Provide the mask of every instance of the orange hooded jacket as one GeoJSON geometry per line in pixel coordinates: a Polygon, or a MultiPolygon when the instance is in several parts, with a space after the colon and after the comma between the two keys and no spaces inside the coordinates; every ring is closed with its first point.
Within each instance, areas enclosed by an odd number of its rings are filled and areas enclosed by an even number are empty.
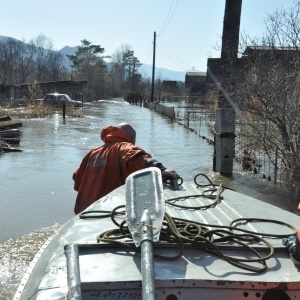
{"type": "Polygon", "coordinates": [[[147,153],[142,149],[131,143],[129,138],[119,127],[113,126],[107,126],[101,132],[101,138],[104,143],[103,146],[92,149],[83,159],[79,168],[73,173],[74,189],[78,191],[74,211],[76,215],[81,212],[86,208],[99,199],[124,184],[126,179],[131,173],[144,168],[146,163],[151,159],[151,155],[147,153]]]}

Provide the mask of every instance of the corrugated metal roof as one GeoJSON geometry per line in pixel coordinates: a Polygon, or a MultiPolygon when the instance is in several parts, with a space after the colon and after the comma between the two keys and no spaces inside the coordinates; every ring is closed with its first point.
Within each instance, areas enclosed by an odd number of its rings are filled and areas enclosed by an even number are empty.
{"type": "Polygon", "coordinates": [[[295,47],[279,47],[273,46],[275,47],[267,46],[248,46],[245,50],[243,54],[247,54],[250,50],[255,51],[299,51],[299,49],[295,47]]]}
{"type": "Polygon", "coordinates": [[[204,77],[208,74],[205,72],[188,72],[187,71],[186,76],[193,77],[204,77]]]}

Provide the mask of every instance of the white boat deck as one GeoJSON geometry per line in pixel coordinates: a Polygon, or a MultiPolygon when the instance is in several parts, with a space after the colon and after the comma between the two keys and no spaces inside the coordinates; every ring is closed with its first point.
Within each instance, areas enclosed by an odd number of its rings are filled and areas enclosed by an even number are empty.
{"type": "MultiPolygon", "coordinates": [[[[66,257],[64,251],[64,245],[75,243],[79,245],[79,258],[82,299],[142,299],[141,292],[141,256],[129,248],[112,246],[97,246],[97,235],[105,231],[117,228],[110,218],[101,218],[82,219],[78,216],[74,216],[40,252],[22,282],[14,299],[65,299],[68,290],[66,257]]],[[[181,299],[260,299],[265,292],[270,289],[276,289],[282,291],[292,299],[300,299],[300,278],[299,269],[295,266],[282,242],[282,237],[263,237],[274,246],[275,251],[272,257],[266,260],[267,270],[261,273],[252,272],[235,266],[207,251],[190,247],[185,248],[181,257],[176,260],[154,259],[156,299],[174,300],[181,299]]],[[[171,201],[188,208],[181,208],[166,204],[166,211],[171,217],[200,222],[210,229],[215,229],[215,226],[229,226],[233,220],[247,218],[275,220],[290,224],[292,228],[272,222],[254,222],[238,221],[233,225],[256,233],[292,235],[300,225],[299,216],[245,195],[226,189],[221,189],[221,198],[214,206],[204,209],[191,209],[187,207],[198,207],[212,203],[213,200],[202,197],[190,197],[184,200],[171,201]]],[[[107,196],[91,205],[86,211],[111,211],[117,206],[125,204],[125,186],[122,186],[107,196]]],[[[164,191],[166,201],[175,198],[194,195],[201,195],[204,189],[198,187],[193,183],[183,183],[178,192],[167,188],[164,191]]],[[[232,243],[218,244],[219,248],[224,254],[237,258],[254,257],[249,252],[232,243]]],[[[177,247],[164,244],[160,245],[154,245],[154,253],[171,256],[179,252],[177,247]]],[[[268,250],[262,242],[254,243],[249,243],[263,256],[268,254],[268,250]]],[[[253,266],[260,267],[257,262],[253,266]]]]}

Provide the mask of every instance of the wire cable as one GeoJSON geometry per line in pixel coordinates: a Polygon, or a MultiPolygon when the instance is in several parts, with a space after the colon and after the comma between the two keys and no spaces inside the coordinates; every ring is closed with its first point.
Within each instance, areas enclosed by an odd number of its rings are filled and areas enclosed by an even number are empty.
{"type": "Polygon", "coordinates": [[[179,2],[179,0],[177,0],[177,2],[169,19],[169,21],[168,19],[169,15],[174,2],[174,0],[173,0],[170,7],[166,18],[161,30],[159,34],[159,36],[163,34],[168,27],[169,24],[173,16],[179,2]],[[168,23],[167,21],[168,20],[168,23]]]}

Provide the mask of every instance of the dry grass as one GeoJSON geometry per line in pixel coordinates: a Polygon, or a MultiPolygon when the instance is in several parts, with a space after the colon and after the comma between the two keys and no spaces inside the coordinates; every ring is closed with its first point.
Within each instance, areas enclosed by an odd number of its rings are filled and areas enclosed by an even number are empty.
{"type": "MultiPolygon", "coordinates": [[[[8,105],[0,106],[0,117],[6,116],[8,115],[14,118],[39,118],[50,117],[57,113],[63,114],[63,107],[58,107],[47,105],[43,103],[28,103],[27,105],[20,107],[12,107],[8,105]]],[[[83,117],[83,110],[80,108],[76,108],[72,105],[66,105],[66,117],[83,117]]]]}

